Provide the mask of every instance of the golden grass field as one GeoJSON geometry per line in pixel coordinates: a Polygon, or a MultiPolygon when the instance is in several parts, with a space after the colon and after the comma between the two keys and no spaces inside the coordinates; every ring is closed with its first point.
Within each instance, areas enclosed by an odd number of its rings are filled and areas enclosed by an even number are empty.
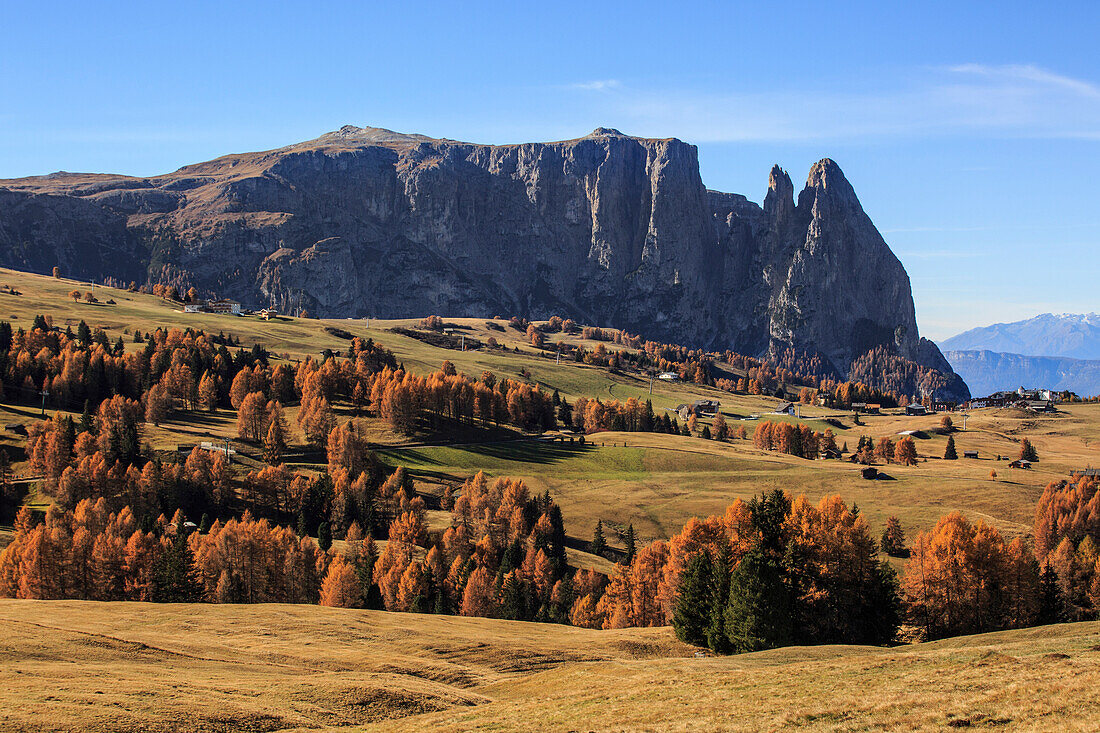
{"type": "MultiPolygon", "coordinates": [[[[864,481],[854,465],[838,461],[809,461],[753,449],[750,441],[713,442],[699,438],[633,433],[602,433],[591,436],[593,446],[570,449],[534,441],[500,442],[501,438],[521,437],[512,430],[469,432],[458,446],[398,447],[409,441],[375,418],[367,420],[370,439],[383,447],[382,460],[411,468],[423,491],[441,491],[441,482],[457,483],[479,471],[523,477],[536,492],[549,489],[563,509],[569,534],[588,540],[598,518],[608,525],[611,545],[619,541],[615,531],[633,523],[641,541],[671,536],[692,516],[721,512],[732,501],[778,487],[815,498],[836,493],[858,504],[876,532],[891,513],[899,516],[910,537],[953,509],[987,521],[1011,536],[1028,533],[1036,500],[1047,483],[1068,476],[1071,470],[1100,463],[1100,404],[1066,405],[1056,415],[1036,416],[1013,410],[985,409],[971,412],[966,431],[954,433],[958,451],[980,450],[980,460],[942,461],[946,436],[938,435],[939,416],[909,417],[897,413],[862,416],[863,426],[854,425],[851,413],[803,405],[802,418],[818,431],[827,428],[826,418],[840,421],[836,440],[854,449],[860,435],[897,437],[901,431],[922,430],[916,441],[921,461],[916,467],[884,467],[897,481],[864,481]],[[1010,469],[996,456],[1015,457],[1020,436],[1030,437],[1042,459],[1032,471],[1010,469]],[[998,480],[989,480],[990,469],[997,470],[998,480]]],[[[121,334],[130,349],[133,330],[188,326],[238,336],[246,347],[256,343],[291,360],[347,347],[347,342],[322,331],[330,324],[385,345],[411,370],[427,373],[449,358],[461,372],[476,376],[486,369],[513,379],[524,368],[547,390],[558,389],[570,402],[581,396],[623,400],[631,396],[652,399],[656,411],[701,398],[720,399],[729,424],[753,430],[757,422],[749,418],[795,420],[766,414],[780,402],[772,397],[735,395],[692,384],[655,382],[651,396],[646,378],[539,356],[521,333],[505,325],[503,332],[486,328],[486,319],[445,318],[482,342],[493,335],[506,350],[461,351],[435,347],[388,330],[396,325],[411,327],[418,321],[319,320],[284,317],[277,320],[180,312],[179,307],[156,297],[106,288],[95,289],[101,304],[74,303],[67,295],[72,289],[88,290],[86,283],[0,269],[0,284],[14,286],[23,295],[0,294],[0,319],[28,328],[36,313],[50,314],[61,328],[85,320],[93,327],[104,327],[112,340],[121,334]]],[[[159,427],[146,426],[144,439],[159,450],[213,438],[236,437],[235,413],[223,409],[213,414],[183,413],[159,427]]],[[[40,414],[31,404],[0,404],[0,423],[29,422],[40,414]]],[[[243,466],[256,468],[255,449],[241,445],[243,466]]],[[[291,431],[296,431],[296,407],[287,410],[291,431]]],[[[553,339],[579,341],[579,336],[553,335],[553,339]]],[[[3,442],[19,443],[17,436],[3,435],[3,442]]]]}
{"type": "MultiPolygon", "coordinates": [[[[699,659],[666,628],[598,631],[539,624],[295,606],[221,606],[0,600],[0,730],[163,731],[385,730],[938,730],[954,727],[994,727],[1029,730],[1097,730],[1096,688],[1100,681],[1100,623],[1063,625],[885,649],[854,647],[792,648],[736,657],[699,659]]],[[[592,435],[586,447],[547,443],[509,429],[464,431],[455,445],[409,445],[446,436],[399,437],[377,418],[366,422],[383,461],[409,467],[419,490],[430,493],[484,470],[491,476],[522,476],[533,491],[549,490],[563,509],[568,534],[586,541],[601,518],[610,544],[622,546],[618,531],[633,523],[641,542],[671,536],[691,517],[721,512],[732,501],[775,488],[812,497],[835,493],[858,505],[878,535],[888,515],[898,514],[910,538],[953,509],[986,520],[1011,537],[1029,532],[1036,500],[1047,483],[1099,462],[1100,404],[1064,406],[1050,417],[993,409],[972,411],[965,430],[954,433],[958,451],[980,450],[980,460],[944,461],[938,416],[867,415],[857,427],[850,413],[805,405],[801,417],[819,431],[837,419],[837,440],[853,449],[861,434],[877,438],[917,429],[918,466],[882,466],[896,481],[865,481],[847,461],[809,461],[757,450],[747,441],[716,442],[693,437],[611,432],[592,435]],[[1015,457],[1020,436],[1030,437],[1042,459],[1033,471],[1012,470],[996,456],[1015,457]]],[[[24,294],[0,293],[0,319],[28,329],[36,313],[49,314],[61,328],[83,320],[131,344],[133,330],[188,326],[239,336],[244,346],[260,343],[280,359],[294,360],[348,344],[322,330],[328,324],[386,345],[409,368],[425,374],[449,358],[461,372],[516,378],[521,370],[566,397],[651,398],[657,411],[703,397],[721,400],[728,422],[752,430],[759,419],[796,419],[766,415],[780,400],[759,396],[737,396],[700,386],[649,381],[541,356],[514,329],[490,330],[483,319],[446,319],[482,341],[493,335],[507,351],[462,351],[438,348],[388,330],[417,321],[325,321],[188,314],[155,297],[96,287],[101,304],[74,303],[67,294],[87,284],[2,269],[0,281],[24,294]]],[[[235,413],[221,409],[212,415],[183,412],[159,427],[146,426],[143,439],[159,450],[236,435],[235,413]]],[[[7,397],[0,406],[0,425],[36,421],[40,410],[7,397]]],[[[611,573],[611,562],[570,548],[570,563],[611,573]]],[[[238,443],[240,467],[257,468],[256,448],[238,443]]],[[[432,511],[428,522],[438,530],[450,522],[447,513],[432,511]]],[[[0,442],[18,446],[22,438],[6,432],[0,442]]],[[[51,497],[32,494],[31,503],[45,507],[51,497]]],[[[318,470],[317,464],[294,464],[298,470],[318,470]]],[[[294,432],[296,407],[287,414],[294,432]]]]}
{"type": "Polygon", "coordinates": [[[1050,731],[1088,731],[1100,726],[1095,690],[1100,682],[1100,623],[1069,624],[954,639],[890,649],[840,646],[798,647],[724,658],[694,658],[694,649],[677,642],[669,628],[596,631],[543,624],[283,605],[232,606],[1,600],[0,616],[6,632],[0,640],[0,729],[8,731],[289,731],[293,730],[434,731],[562,731],[879,730],[918,731],[968,727],[1050,731]]]}

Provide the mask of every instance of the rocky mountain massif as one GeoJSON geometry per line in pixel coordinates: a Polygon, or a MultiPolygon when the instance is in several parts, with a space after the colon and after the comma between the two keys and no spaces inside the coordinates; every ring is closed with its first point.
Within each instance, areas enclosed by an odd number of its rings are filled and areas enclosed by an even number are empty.
{"type": "Polygon", "coordinates": [[[918,335],[908,275],[869,219],[839,167],[828,158],[814,165],[798,197],[788,175],[776,166],[762,207],[738,195],[708,191],[700,178],[696,147],[674,139],[638,139],[602,127],[584,138],[562,142],[488,146],[348,126],[315,140],[272,151],[231,155],[152,178],[62,173],[0,182],[0,264],[45,273],[57,264],[70,276],[186,284],[255,306],[302,307],[320,316],[511,315],[572,317],[578,321],[624,328],[651,338],[754,355],[780,355],[789,350],[821,356],[824,371],[845,378],[854,360],[876,346],[931,370],[913,392],[933,384],[944,397],[964,397],[968,391],[933,344],[918,335]]]}

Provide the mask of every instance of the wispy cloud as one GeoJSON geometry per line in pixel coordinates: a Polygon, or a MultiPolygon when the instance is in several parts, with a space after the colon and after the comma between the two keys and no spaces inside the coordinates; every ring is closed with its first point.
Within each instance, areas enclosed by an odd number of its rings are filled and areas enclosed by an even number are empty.
{"type": "Polygon", "coordinates": [[[620,88],[622,87],[621,81],[614,79],[606,79],[602,80],[594,80],[576,83],[568,85],[568,88],[576,90],[587,91],[605,92],[620,88]]]}
{"type": "Polygon", "coordinates": [[[577,91],[617,91],[589,99],[590,113],[614,121],[634,133],[659,136],[673,134],[695,142],[853,140],[940,136],[979,133],[1011,137],[1100,139],[1100,86],[1088,80],[1074,78],[1032,65],[988,65],[972,63],[922,69],[890,88],[871,91],[833,91],[817,89],[782,89],[766,92],[717,92],[625,87],[614,80],[592,81],[568,86],[577,91]]]}

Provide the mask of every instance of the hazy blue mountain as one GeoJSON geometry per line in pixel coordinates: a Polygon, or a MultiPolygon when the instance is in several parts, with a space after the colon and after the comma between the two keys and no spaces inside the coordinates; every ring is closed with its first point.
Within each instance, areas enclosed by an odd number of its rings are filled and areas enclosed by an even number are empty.
{"type": "Polygon", "coordinates": [[[942,351],[971,351],[980,350],[1039,356],[1068,357],[1076,359],[1100,359],[1100,315],[1095,313],[1083,314],[1054,314],[1046,313],[1027,320],[1010,323],[1002,323],[973,329],[939,342],[942,351]]]}
{"type": "Polygon", "coordinates": [[[1020,387],[1070,390],[1082,396],[1100,395],[1100,360],[1082,360],[1063,357],[1031,356],[982,350],[945,350],[945,355],[955,372],[961,376],[969,386],[973,395],[983,396],[999,390],[1008,390],[1020,387]]]}

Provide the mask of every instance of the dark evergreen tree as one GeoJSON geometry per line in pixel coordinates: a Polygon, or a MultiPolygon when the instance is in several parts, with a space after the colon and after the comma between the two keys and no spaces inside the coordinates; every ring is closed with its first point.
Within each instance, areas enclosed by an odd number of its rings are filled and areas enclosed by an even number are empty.
{"type": "Polygon", "coordinates": [[[526,600],[522,585],[515,573],[509,573],[504,579],[501,591],[501,617],[510,620],[524,620],[526,616],[526,600]]]}
{"type": "Polygon", "coordinates": [[[517,537],[508,547],[503,554],[500,565],[499,572],[502,577],[522,565],[524,558],[526,549],[521,539],[517,537]]]}
{"type": "Polygon", "coordinates": [[[706,632],[710,620],[711,562],[708,553],[701,551],[691,557],[683,573],[674,609],[672,623],[678,638],[687,643],[703,646],[707,640],[706,632]]]}
{"type": "Polygon", "coordinates": [[[625,537],[625,546],[626,556],[624,564],[630,566],[633,562],[636,555],[636,540],[635,531],[632,522],[628,527],[625,537]]]}
{"type": "Polygon", "coordinates": [[[89,400],[85,400],[80,421],[80,432],[85,432],[95,435],[95,423],[91,412],[89,400]]]}
{"type": "Polygon", "coordinates": [[[653,432],[655,429],[656,421],[651,400],[647,399],[645,405],[645,409],[642,416],[639,429],[644,432],[653,432]]]}
{"type": "Polygon", "coordinates": [[[733,572],[730,581],[729,601],[725,613],[725,624],[731,650],[738,653],[762,650],[790,644],[793,635],[791,598],[779,562],[760,545],[747,552],[733,572]]]}
{"type": "Polygon", "coordinates": [[[552,529],[549,548],[549,556],[555,564],[557,573],[560,577],[567,567],[566,552],[566,537],[561,509],[555,504],[551,504],[549,510],[549,517],[552,529]]]}
{"type": "Polygon", "coordinates": [[[708,624],[706,630],[706,645],[716,653],[727,654],[731,651],[730,643],[726,628],[725,613],[729,597],[729,589],[732,570],[732,557],[728,546],[724,546],[712,563],[711,584],[709,591],[708,624]]]}
{"type": "Polygon", "coordinates": [[[558,421],[567,427],[571,424],[571,420],[572,408],[565,399],[562,399],[558,408],[558,421]]]}
{"type": "Polygon", "coordinates": [[[749,504],[749,509],[753,526],[760,534],[759,546],[764,552],[773,555],[776,559],[784,554],[786,542],[784,523],[791,510],[791,500],[782,490],[776,489],[771,492],[752,499],[749,504]]]}
{"type": "Polygon", "coordinates": [[[1057,573],[1050,562],[1046,562],[1043,567],[1039,579],[1039,609],[1037,623],[1043,625],[1058,623],[1066,620],[1066,604],[1057,573]]]}
{"type": "Polygon", "coordinates": [[[702,430],[701,437],[708,440],[712,439],[712,434],[709,427],[705,425],[702,430]]]}
{"type": "Polygon", "coordinates": [[[866,582],[854,593],[859,605],[858,614],[849,620],[847,638],[848,643],[872,645],[883,645],[891,643],[895,637],[901,621],[901,605],[898,575],[887,561],[877,563],[866,582]]]}
{"type": "Polygon", "coordinates": [[[602,520],[598,519],[590,547],[591,554],[602,556],[606,550],[606,542],[603,531],[602,520]]]}
{"type": "Polygon", "coordinates": [[[318,528],[318,546],[323,552],[327,552],[332,547],[332,536],[330,526],[327,521],[320,521],[318,528]]]}
{"type": "Polygon", "coordinates": [[[155,567],[155,584],[154,599],[160,602],[187,603],[199,601],[201,595],[201,587],[196,577],[193,555],[187,541],[187,534],[182,527],[177,527],[155,567]]]}
{"type": "Polygon", "coordinates": [[[944,455],[944,460],[957,460],[958,457],[955,444],[954,437],[949,434],[944,455]]]}

